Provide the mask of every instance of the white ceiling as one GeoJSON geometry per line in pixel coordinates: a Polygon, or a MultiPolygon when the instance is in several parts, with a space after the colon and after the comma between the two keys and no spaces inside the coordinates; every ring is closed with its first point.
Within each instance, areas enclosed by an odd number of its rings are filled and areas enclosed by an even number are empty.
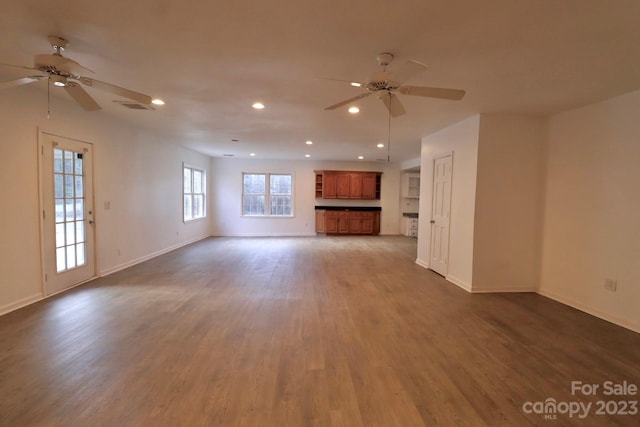
{"type": "MultiPolygon", "coordinates": [[[[133,0],[89,1],[67,0],[4,0],[0,23],[0,63],[31,65],[35,54],[51,52],[46,36],[54,33],[71,41],[64,55],[95,71],[94,78],[162,98],[168,103],[154,111],[133,111],[112,103],[113,96],[87,89],[103,107],[102,111],[81,114],[107,114],[159,131],[182,144],[215,157],[230,153],[243,158],[255,151],[257,158],[302,159],[307,152],[315,160],[353,160],[360,154],[367,160],[386,159],[386,149],[376,149],[376,143],[387,141],[387,110],[373,95],[358,102],[360,114],[352,117],[344,108],[326,112],[324,108],[363,91],[326,78],[366,81],[378,67],[375,56],[383,51],[395,54],[390,70],[413,58],[431,67],[407,84],[466,89],[468,95],[460,102],[399,95],[408,113],[391,121],[391,160],[402,161],[418,157],[421,137],[475,113],[506,112],[546,115],[640,88],[640,2],[636,0],[392,0],[281,0],[263,1],[133,0]],[[258,99],[268,107],[260,112],[250,107],[258,99]],[[312,147],[304,145],[306,139],[315,141],[312,147]]],[[[28,75],[29,71],[0,66],[0,81],[28,75]]],[[[5,90],[9,91],[46,90],[45,81],[5,90]]]]}

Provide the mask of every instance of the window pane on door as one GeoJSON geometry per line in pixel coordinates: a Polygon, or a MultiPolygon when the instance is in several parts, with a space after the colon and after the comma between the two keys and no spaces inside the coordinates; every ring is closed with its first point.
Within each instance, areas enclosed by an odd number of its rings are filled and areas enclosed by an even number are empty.
{"type": "Polygon", "coordinates": [[[85,265],[86,261],[85,244],[86,238],[84,221],[85,217],[83,154],[70,150],[65,150],[54,148],[54,183],[56,242],[56,266],[59,273],[69,269],[85,265]]]}

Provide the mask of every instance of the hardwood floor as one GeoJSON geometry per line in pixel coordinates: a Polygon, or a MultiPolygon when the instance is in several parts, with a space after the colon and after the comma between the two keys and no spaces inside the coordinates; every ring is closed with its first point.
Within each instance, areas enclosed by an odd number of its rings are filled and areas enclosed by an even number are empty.
{"type": "Polygon", "coordinates": [[[571,381],[603,385],[604,381],[627,382],[640,386],[640,335],[534,294],[469,294],[415,263],[415,241],[407,237],[372,237],[264,238],[210,238],[1,317],[0,320],[0,426],[410,426],[639,425],[639,415],[596,415],[595,400],[638,401],[638,394],[614,397],[571,395],[571,381]],[[545,420],[544,415],[523,413],[523,403],[545,401],[593,403],[586,418],[559,413],[555,421],[545,420]]]}

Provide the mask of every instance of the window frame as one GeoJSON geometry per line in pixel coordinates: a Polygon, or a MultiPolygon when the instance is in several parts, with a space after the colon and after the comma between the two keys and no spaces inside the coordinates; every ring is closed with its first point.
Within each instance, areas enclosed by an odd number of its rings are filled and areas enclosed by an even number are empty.
{"type": "MultiPolygon", "coordinates": [[[[293,218],[295,215],[295,174],[291,172],[248,172],[241,172],[241,200],[240,213],[243,218],[293,218]],[[291,177],[291,193],[289,196],[291,200],[291,214],[287,215],[275,215],[271,214],[271,202],[270,181],[272,175],[283,175],[291,177]],[[249,193],[252,194],[259,194],[264,195],[265,201],[265,214],[245,214],[245,202],[244,179],[245,175],[265,175],[265,193],[249,193]]],[[[283,194],[278,193],[277,196],[283,196],[283,194]]]]}
{"type": "Polygon", "coordinates": [[[207,171],[205,168],[182,162],[182,203],[183,223],[206,219],[208,214],[207,209],[207,171]],[[202,216],[193,216],[195,206],[193,202],[194,196],[201,195],[202,197],[202,216]],[[202,177],[201,180],[201,192],[194,192],[194,171],[200,172],[202,177]],[[187,196],[191,196],[191,216],[187,218],[185,206],[185,199],[187,196]],[[185,171],[190,170],[190,192],[185,191],[185,171]]]}

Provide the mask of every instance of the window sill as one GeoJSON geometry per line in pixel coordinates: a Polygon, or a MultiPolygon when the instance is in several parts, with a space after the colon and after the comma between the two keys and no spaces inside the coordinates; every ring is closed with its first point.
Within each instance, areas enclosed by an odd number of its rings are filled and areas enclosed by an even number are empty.
{"type": "Polygon", "coordinates": [[[201,217],[189,219],[183,219],[183,223],[186,224],[195,222],[199,222],[205,220],[207,220],[207,216],[203,216],[205,217],[201,217]]]}

